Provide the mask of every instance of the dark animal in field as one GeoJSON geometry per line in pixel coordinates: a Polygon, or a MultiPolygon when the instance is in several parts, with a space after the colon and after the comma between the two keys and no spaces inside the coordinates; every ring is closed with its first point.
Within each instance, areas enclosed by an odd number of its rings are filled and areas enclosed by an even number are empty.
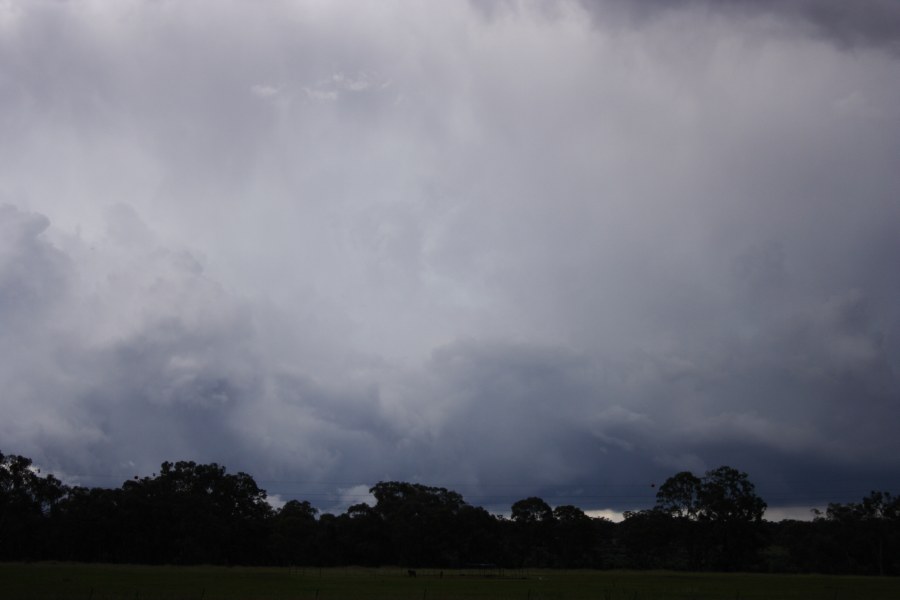
{"type": "Polygon", "coordinates": [[[410,569],[408,571],[408,576],[411,577],[416,577],[416,572],[417,571],[410,569]]]}

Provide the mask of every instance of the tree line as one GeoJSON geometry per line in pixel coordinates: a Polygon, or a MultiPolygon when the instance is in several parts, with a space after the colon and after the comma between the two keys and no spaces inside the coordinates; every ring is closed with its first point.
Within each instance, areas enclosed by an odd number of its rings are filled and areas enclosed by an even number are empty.
{"type": "Polygon", "coordinates": [[[321,513],[307,501],[291,500],[276,510],[268,503],[266,494],[247,473],[229,474],[223,466],[186,461],[162,463],[160,473],[127,481],[118,488],[68,486],[52,475],[42,475],[25,456],[0,454],[0,561],[54,560],[113,563],[335,566],[348,565],[454,568],[465,566],[651,569],[838,573],[900,575],[900,500],[885,492],[873,492],[858,503],[832,503],[811,521],[764,521],[765,504],[746,474],[726,465],[699,476],[689,472],[676,473],[659,487],[654,508],[626,513],[622,522],[590,517],[573,504],[552,507],[539,497],[529,497],[513,503],[508,517],[468,504],[459,493],[443,488],[404,482],[381,482],[370,488],[376,504],[353,504],[342,514],[321,513]]]}

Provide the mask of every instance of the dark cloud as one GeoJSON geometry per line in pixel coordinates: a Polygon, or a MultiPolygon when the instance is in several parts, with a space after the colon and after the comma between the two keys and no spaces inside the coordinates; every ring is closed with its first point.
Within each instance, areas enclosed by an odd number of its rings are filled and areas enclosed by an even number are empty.
{"type": "Polygon", "coordinates": [[[883,46],[894,53],[900,52],[900,6],[892,0],[870,0],[856,3],[828,2],[816,2],[807,0],[799,4],[795,11],[807,19],[824,35],[848,46],[863,45],[883,46]]]}
{"type": "Polygon", "coordinates": [[[799,26],[810,33],[831,40],[840,46],[850,48],[860,46],[882,48],[894,54],[900,52],[900,5],[893,0],[864,0],[856,2],[845,2],[838,0],[642,0],[635,2],[625,2],[618,0],[581,0],[582,5],[600,22],[616,23],[624,16],[639,22],[672,16],[687,9],[698,14],[738,17],[767,18],[799,26]]]}
{"type": "Polygon", "coordinates": [[[900,64],[890,52],[846,52],[847,47],[894,48],[894,4],[836,3],[441,3],[428,9],[338,2],[277,4],[262,12],[238,2],[174,4],[133,1],[110,7],[95,3],[0,3],[0,249],[0,383],[3,389],[0,449],[23,453],[69,477],[112,484],[173,459],[213,460],[255,474],[271,492],[338,508],[378,479],[407,479],[458,488],[472,500],[498,507],[534,493],[592,508],[636,508],[652,501],[652,484],[682,468],[698,471],[728,463],[743,469],[783,506],[854,499],[896,477],[900,349],[898,204],[900,145],[900,64]]]}
{"type": "MultiPolygon", "coordinates": [[[[422,367],[407,372],[357,361],[355,382],[340,383],[306,368],[278,368],[256,323],[269,317],[240,304],[207,278],[195,260],[157,245],[155,236],[132,211],[119,207],[110,213],[109,252],[126,261],[102,268],[104,288],[87,295],[82,287],[94,263],[109,259],[86,249],[78,265],[76,242],[69,241],[70,256],[44,239],[48,219],[6,206],[4,254],[29,267],[26,277],[4,277],[3,298],[28,296],[30,325],[4,334],[4,353],[27,345],[4,370],[5,412],[13,418],[3,433],[4,445],[39,457],[48,466],[82,481],[152,471],[161,460],[184,457],[218,461],[254,472],[280,495],[301,494],[317,481],[354,483],[394,478],[453,483],[469,496],[498,509],[517,494],[542,493],[552,500],[623,509],[650,497],[636,482],[660,480],[678,469],[701,470],[729,462],[755,472],[762,485],[790,501],[821,503],[835,490],[808,473],[822,471],[847,479],[863,464],[879,482],[895,472],[898,449],[891,425],[898,420],[896,364],[896,321],[886,326],[883,310],[858,291],[804,303],[780,315],[768,309],[755,333],[738,326],[713,333],[670,327],[657,333],[678,338],[678,347],[646,347],[638,354],[612,355],[543,344],[469,339],[440,347],[422,367]],[[773,460],[784,466],[770,475],[773,460]]],[[[755,251],[738,261],[737,274],[752,286],[791,287],[779,249],[755,251]]],[[[321,502],[339,502],[339,485],[331,485],[321,502]]],[[[7,302],[3,314],[23,318],[7,302]]]]}

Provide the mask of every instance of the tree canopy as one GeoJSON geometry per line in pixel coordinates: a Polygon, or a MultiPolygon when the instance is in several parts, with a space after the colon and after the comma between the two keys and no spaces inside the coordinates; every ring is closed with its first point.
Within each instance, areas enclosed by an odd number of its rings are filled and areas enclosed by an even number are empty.
{"type": "Polygon", "coordinates": [[[621,524],[590,516],[574,505],[553,506],[535,495],[513,502],[506,517],[467,503],[461,494],[445,488],[398,481],[379,482],[370,488],[375,504],[356,503],[340,514],[322,513],[307,500],[290,499],[277,509],[271,506],[266,493],[248,473],[228,473],[224,466],[187,461],[163,462],[157,475],[131,478],[115,489],[68,486],[52,475],[41,473],[26,456],[0,454],[0,560],[52,560],[182,564],[385,565],[452,567],[489,564],[508,567],[645,568],[885,574],[900,574],[900,500],[887,492],[873,492],[857,503],[832,504],[812,522],[769,523],[761,520],[766,507],[746,473],[727,466],[708,471],[701,477],[685,472],[674,474],[659,487],[654,508],[627,513],[621,524]]]}
{"type": "Polygon", "coordinates": [[[708,472],[701,478],[688,471],[681,472],[666,480],[658,489],[656,509],[675,517],[718,522],[737,521],[761,521],[767,505],[755,492],[755,486],[751,483],[747,474],[731,467],[722,466],[708,472]]]}

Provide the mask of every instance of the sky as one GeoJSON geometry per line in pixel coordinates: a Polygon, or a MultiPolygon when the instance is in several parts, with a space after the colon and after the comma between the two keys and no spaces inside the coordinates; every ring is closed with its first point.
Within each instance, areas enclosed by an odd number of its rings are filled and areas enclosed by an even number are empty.
{"type": "Polygon", "coordinates": [[[215,462],[250,474],[278,500],[301,498],[324,510],[342,511],[382,479],[454,488],[473,504],[499,510],[526,496],[612,512],[651,507],[656,486],[673,474],[729,465],[746,472],[776,518],[834,502],[858,501],[872,489],[900,492],[900,2],[893,0],[642,0],[476,0],[359,2],[354,0],[0,0],[0,451],[28,456],[69,483],[115,487],[168,461],[215,462]]]}

